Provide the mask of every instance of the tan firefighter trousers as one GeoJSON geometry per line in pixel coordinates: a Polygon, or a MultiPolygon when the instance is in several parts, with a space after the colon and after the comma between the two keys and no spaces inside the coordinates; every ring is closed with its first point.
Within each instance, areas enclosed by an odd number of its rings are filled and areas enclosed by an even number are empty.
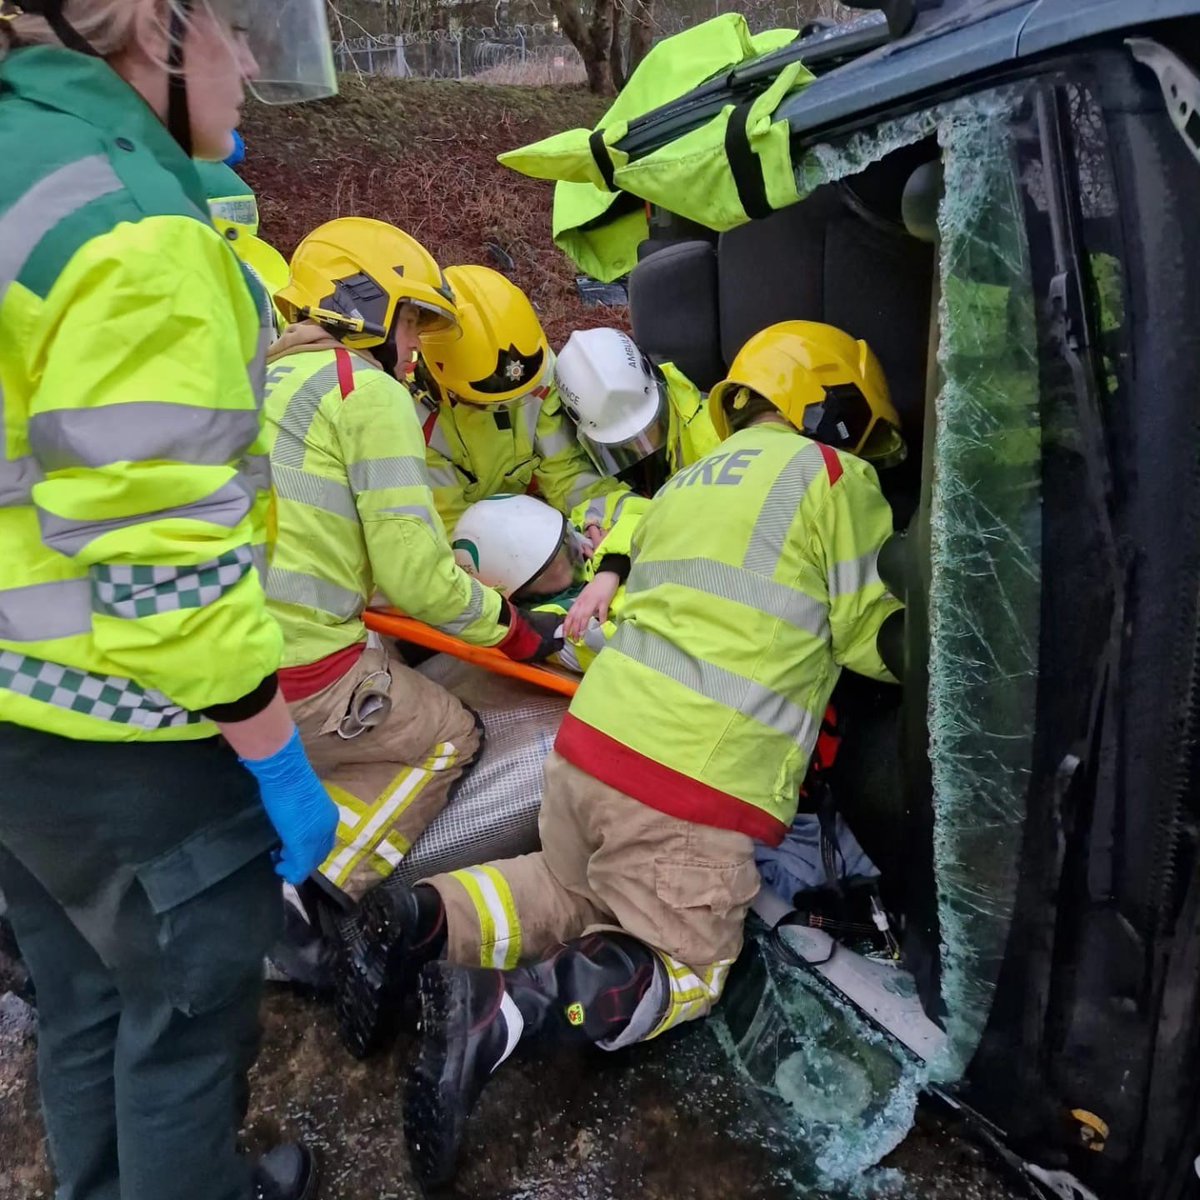
{"type": "Polygon", "coordinates": [[[356,900],[389,874],[443,808],[452,789],[479,750],[480,738],[473,715],[452,693],[415,672],[381,646],[370,645],[352,669],[317,694],[289,705],[312,765],[341,810],[335,848],[320,869],[323,875],[356,900]],[[354,722],[344,723],[356,697],[359,705],[368,689],[383,693],[369,707],[384,711],[379,723],[347,738],[340,733],[354,730],[354,722]]]}
{"type": "Polygon", "coordinates": [[[750,837],[737,832],[688,822],[654,810],[590,776],[552,751],[546,760],[544,798],[539,819],[542,852],[439,875],[426,881],[439,891],[447,910],[449,961],[507,969],[544,956],[558,944],[594,930],[622,929],[655,950],[665,967],[625,1034],[605,1045],[609,1049],[651,1037],[680,1022],[705,1015],[720,996],[729,967],[741,949],[745,914],[760,885],[750,837]]]}

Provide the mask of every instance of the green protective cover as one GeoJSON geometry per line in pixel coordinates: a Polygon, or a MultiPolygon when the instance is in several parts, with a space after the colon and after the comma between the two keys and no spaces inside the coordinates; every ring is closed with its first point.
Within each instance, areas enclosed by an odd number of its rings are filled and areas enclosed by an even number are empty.
{"type": "MultiPolygon", "coordinates": [[[[635,266],[637,245],[649,235],[645,201],[649,200],[715,229],[730,228],[749,219],[741,207],[724,152],[724,139],[732,105],[703,127],[635,164],[616,146],[628,133],[629,122],[683,95],[720,72],[735,68],[791,43],[799,34],[795,29],[774,29],[752,36],[744,16],[730,12],[655,44],[597,125],[612,166],[617,191],[609,191],[590,144],[594,130],[573,129],[499,156],[501,163],[527,176],[556,181],[552,230],[555,242],[584,272],[606,282],[619,278],[635,266]]],[[[768,201],[777,208],[796,199],[785,124],[773,125],[771,115],[784,96],[814,78],[804,67],[793,63],[756,102],[746,129],[750,142],[763,164],[768,201]]]]}

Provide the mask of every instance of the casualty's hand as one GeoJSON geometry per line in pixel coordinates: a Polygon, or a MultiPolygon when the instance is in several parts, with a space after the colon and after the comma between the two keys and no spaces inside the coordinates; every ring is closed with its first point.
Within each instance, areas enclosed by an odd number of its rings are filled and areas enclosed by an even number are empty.
{"type": "Polygon", "coordinates": [[[583,527],[584,541],[582,548],[582,553],[585,560],[591,559],[607,535],[605,531],[600,525],[592,523],[583,527]]]}
{"type": "Polygon", "coordinates": [[[276,873],[295,886],[301,883],[326,859],[333,847],[339,816],[338,810],[308,761],[297,730],[283,747],[268,757],[260,759],[240,759],[242,763],[258,781],[263,805],[283,844],[276,862],[276,873]]]}
{"type": "Polygon", "coordinates": [[[593,617],[602,624],[607,621],[611,603],[621,584],[620,576],[614,572],[601,570],[590,583],[585,586],[574,602],[564,622],[563,631],[566,638],[575,641],[582,639],[588,629],[593,617]]]}
{"type": "Polygon", "coordinates": [[[508,657],[519,662],[543,662],[562,649],[563,644],[561,615],[555,612],[521,609],[508,602],[509,632],[496,648],[508,657]]]}

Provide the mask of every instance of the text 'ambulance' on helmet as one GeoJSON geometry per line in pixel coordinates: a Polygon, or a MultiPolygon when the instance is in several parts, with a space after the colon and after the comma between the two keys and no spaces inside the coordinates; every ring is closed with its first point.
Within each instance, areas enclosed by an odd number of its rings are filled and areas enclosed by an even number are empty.
{"type": "Polygon", "coordinates": [[[669,426],[665,382],[629,336],[615,329],[599,328],[573,332],[555,362],[555,379],[564,408],[577,426],[578,440],[601,473],[613,477],[665,447],[669,426]]]}
{"type": "Polygon", "coordinates": [[[422,354],[430,373],[439,385],[460,400],[483,406],[499,406],[521,401],[549,382],[552,357],[549,344],[532,304],[523,291],[503,275],[482,265],[447,267],[446,276],[456,296],[462,335],[458,340],[423,347],[422,354]]]}
{"type": "Polygon", "coordinates": [[[709,393],[710,416],[720,438],[731,434],[726,402],[737,403],[739,388],[763,396],[797,429],[812,439],[857,455],[881,467],[902,462],[906,452],[897,411],[892,404],[882,368],[867,344],[832,326],[816,322],[790,321],[770,326],[751,337],[738,352],[726,377],[709,393]]]}
{"type": "Polygon", "coordinates": [[[351,217],[326,222],[305,237],[292,256],[289,283],[277,293],[276,301],[290,322],[309,318],[325,325],[348,346],[368,348],[390,341],[399,306],[408,302],[423,311],[420,333],[444,333],[451,336],[459,323],[453,292],[435,259],[417,240],[393,226],[371,218],[351,217]],[[346,319],[346,328],[339,328],[336,320],[322,322],[322,313],[346,319]]]}
{"type": "Polygon", "coordinates": [[[551,563],[563,543],[573,532],[563,514],[537,498],[524,495],[495,495],[470,505],[459,519],[452,544],[456,560],[465,571],[507,596],[513,595],[537,578],[551,563]]]}

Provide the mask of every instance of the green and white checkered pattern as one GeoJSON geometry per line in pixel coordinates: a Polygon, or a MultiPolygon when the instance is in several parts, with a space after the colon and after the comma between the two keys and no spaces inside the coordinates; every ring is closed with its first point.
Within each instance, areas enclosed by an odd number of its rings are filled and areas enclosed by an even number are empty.
{"type": "Polygon", "coordinates": [[[173,611],[203,607],[214,602],[238,583],[254,567],[254,556],[251,547],[241,546],[210,562],[193,567],[96,565],[90,571],[93,611],[118,618],[135,619],[173,611]]]}
{"type": "Polygon", "coordinates": [[[129,679],[97,675],[9,651],[0,651],[0,686],[33,699],[101,719],[151,729],[192,724],[204,720],[201,715],[187,711],[174,704],[161,692],[144,689],[129,679]]]}

